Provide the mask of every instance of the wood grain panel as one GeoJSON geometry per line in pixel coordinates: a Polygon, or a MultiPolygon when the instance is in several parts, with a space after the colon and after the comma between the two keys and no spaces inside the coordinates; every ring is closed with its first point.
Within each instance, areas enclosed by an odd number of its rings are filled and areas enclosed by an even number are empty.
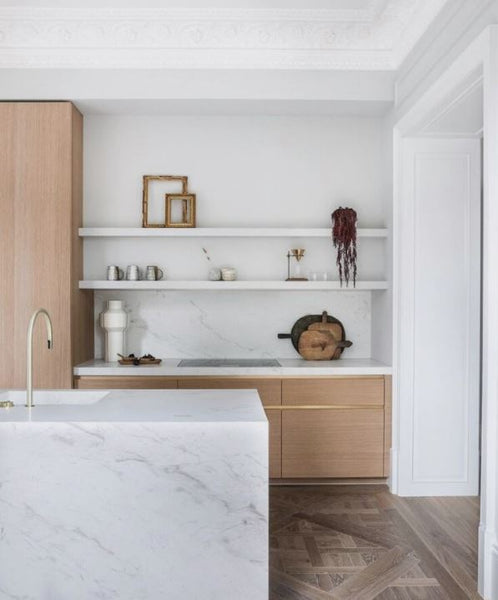
{"type": "Polygon", "coordinates": [[[354,574],[334,590],[334,597],[338,600],[374,600],[379,594],[387,589],[392,582],[398,580],[404,576],[407,572],[412,570],[418,565],[419,561],[405,549],[395,546],[365,568],[362,572],[354,574]]]}
{"type": "Polygon", "coordinates": [[[276,406],[281,404],[281,379],[251,378],[239,377],[235,378],[229,377],[194,377],[190,378],[179,378],[179,389],[257,389],[264,406],[276,406]]]}
{"type": "Polygon", "coordinates": [[[477,561],[479,510],[479,498],[401,498],[391,495],[386,486],[370,485],[297,486],[270,486],[270,600],[447,600],[477,600],[477,561]]]}
{"type": "Polygon", "coordinates": [[[41,321],[36,325],[34,339],[34,383],[36,387],[71,388],[73,360],[87,360],[92,354],[93,309],[90,302],[80,304],[76,286],[81,273],[82,255],[75,241],[76,227],[81,221],[82,118],[69,102],[14,102],[1,104],[0,125],[2,144],[0,208],[3,222],[0,249],[3,283],[9,291],[0,307],[2,324],[0,344],[2,348],[1,363],[10,365],[2,379],[2,387],[24,388],[26,378],[26,335],[29,318],[35,309],[43,307],[50,312],[54,328],[53,350],[47,350],[45,330],[41,321]],[[9,232],[5,236],[3,229],[8,224],[9,232]]]}
{"type": "Polygon", "coordinates": [[[13,199],[15,192],[14,159],[14,146],[15,110],[14,103],[0,103],[0,245],[0,287],[1,291],[0,310],[0,388],[9,388],[12,384],[12,360],[14,350],[18,350],[18,346],[13,344],[15,332],[15,297],[13,284],[14,276],[14,263],[11,250],[14,246],[15,231],[14,233],[15,215],[13,199]]]}
{"type": "Polygon", "coordinates": [[[74,387],[80,389],[177,389],[177,378],[154,376],[97,376],[74,377],[74,387]]]}
{"type": "Polygon", "coordinates": [[[379,409],[349,410],[329,410],[325,409],[307,410],[289,409],[282,412],[282,477],[382,477],[384,470],[384,440],[383,411],[379,409]]]}
{"type": "Polygon", "coordinates": [[[384,376],[372,377],[357,376],[349,378],[318,378],[286,379],[282,380],[282,405],[289,405],[351,405],[363,405],[382,406],[384,402],[384,376]]]}
{"type": "Polygon", "coordinates": [[[280,410],[276,409],[267,409],[265,411],[269,424],[269,474],[270,478],[281,478],[281,442],[282,420],[282,414],[280,410]]]}
{"type": "Polygon", "coordinates": [[[39,307],[45,307],[51,315],[54,331],[53,350],[48,351],[43,321],[39,321],[35,329],[33,379],[37,387],[71,388],[70,301],[71,194],[72,151],[71,142],[71,105],[55,103],[15,103],[15,194],[13,198],[15,215],[15,237],[13,251],[8,252],[15,265],[14,288],[16,303],[14,347],[13,387],[25,387],[25,350],[27,325],[32,312],[39,307]]]}
{"type": "Polygon", "coordinates": [[[84,362],[92,358],[94,354],[94,294],[92,290],[79,290],[79,281],[83,279],[83,240],[78,234],[78,229],[83,225],[83,118],[81,114],[75,107],[71,105],[72,162],[71,248],[71,338],[72,366],[84,362]]]}

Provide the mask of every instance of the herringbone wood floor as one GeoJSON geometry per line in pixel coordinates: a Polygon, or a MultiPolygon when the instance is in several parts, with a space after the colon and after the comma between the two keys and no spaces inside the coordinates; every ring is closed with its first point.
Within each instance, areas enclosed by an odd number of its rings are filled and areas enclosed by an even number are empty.
{"type": "Polygon", "coordinates": [[[479,498],[427,498],[405,499],[392,496],[385,486],[272,486],[270,496],[271,519],[270,532],[270,600],[476,600],[480,598],[476,592],[477,562],[477,535],[479,515],[479,498]]]}

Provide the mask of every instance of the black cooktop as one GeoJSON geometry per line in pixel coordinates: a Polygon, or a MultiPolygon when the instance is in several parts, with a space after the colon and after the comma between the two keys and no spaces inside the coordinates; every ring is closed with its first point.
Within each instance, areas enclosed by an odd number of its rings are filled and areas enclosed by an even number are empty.
{"type": "Polygon", "coordinates": [[[281,366],[277,359],[184,359],[179,362],[178,367],[251,367],[255,368],[262,367],[277,367],[281,366]]]}

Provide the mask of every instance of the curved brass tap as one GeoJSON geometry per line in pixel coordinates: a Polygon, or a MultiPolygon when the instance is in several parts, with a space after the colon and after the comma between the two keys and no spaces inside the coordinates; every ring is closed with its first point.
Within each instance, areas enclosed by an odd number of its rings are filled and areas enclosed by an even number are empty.
{"type": "Polygon", "coordinates": [[[52,324],[48,311],[43,308],[40,308],[34,312],[29,321],[27,336],[27,386],[26,407],[31,408],[33,407],[32,373],[33,351],[33,333],[36,320],[39,315],[43,315],[46,324],[48,349],[51,349],[53,345],[52,324]]]}

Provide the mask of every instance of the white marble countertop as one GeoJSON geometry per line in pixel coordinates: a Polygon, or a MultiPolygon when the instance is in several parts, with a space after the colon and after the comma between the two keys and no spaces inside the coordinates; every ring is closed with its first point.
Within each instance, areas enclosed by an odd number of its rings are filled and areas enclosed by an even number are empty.
{"type": "Polygon", "coordinates": [[[346,375],[387,375],[392,373],[392,368],[384,363],[371,359],[342,359],[334,361],[308,361],[299,358],[291,359],[277,359],[281,365],[280,367],[179,367],[180,358],[163,359],[161,365],[139,366],[125,366],[115,362],[107,363],[98,359],[85,362],[74,367],[73,373],[77,376],[169,376],[173,377],[192,376],[263,376],[267,375],[280,376],[346,375]]]}
{"type": "Polygon", "coordinates": [[[180,423],[267,422],[257,390],[103,390],[98,392],[82,390],[43,390],[34,392],[34,406],[31,410],[25,407],[25,391],[0,391],[0,400],[10,400],[14,402],[14,407],[0,410],[0,423],[25,422],[133,422],[140,423],[157,422],[180,423]]]}
{"type": "Polygon", "coordinates": [[[180,390],[114,391],[59,390],[34,392],[34,408],[25,408],[25,391],[0,392],[0,400],[12,400],[17,404],[11,409],[0,408],[1,529],[0,598],[29,600],[92,599],[112,600],[226,600],[268,600],[268,568],[269,554],[268,519],[268,425],[256,390],[180,390]]]}

